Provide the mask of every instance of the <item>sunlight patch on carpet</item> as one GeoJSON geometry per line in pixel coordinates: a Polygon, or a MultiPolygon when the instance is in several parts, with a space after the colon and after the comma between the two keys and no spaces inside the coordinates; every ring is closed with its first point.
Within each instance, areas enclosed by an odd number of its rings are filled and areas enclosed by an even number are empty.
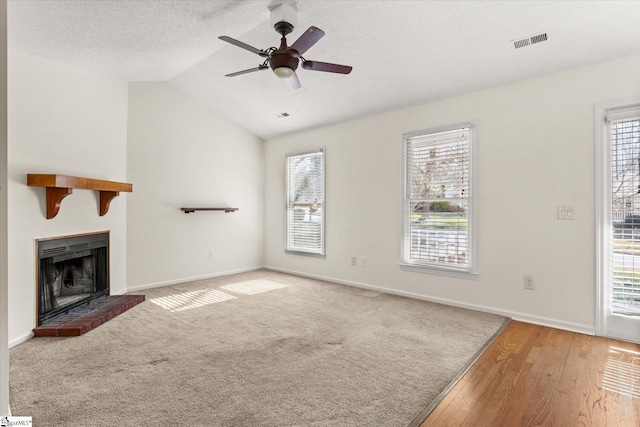
{"type": "Polygon", "coordinates": [[[248,295],[252,295],[270,291],[283,288],[291,286],[267,280],[257,279],[258,280],[253,280],[242,282],[222,286],[219,288],[238,293],[248,295]]]}
{"type": "Polygon", "coordinates": [[[159,306],[172,312],[177,312],[205,306],[233,299],[236,299],[236,297],[214,289],[204,289],[181,293],[150,299],[149,301],[159,306]]]}

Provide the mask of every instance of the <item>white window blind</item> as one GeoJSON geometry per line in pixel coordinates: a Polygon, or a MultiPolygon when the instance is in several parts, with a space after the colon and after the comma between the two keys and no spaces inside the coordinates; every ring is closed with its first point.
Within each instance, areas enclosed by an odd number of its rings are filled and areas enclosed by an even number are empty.
{"type": "Polygon", "coordinates": [[[286,250],[296,252],[301,252],[324,255],[324,218],[325,214],[324,191],[324,147],[299,153],[286,154],[287,208],[286,207],[287,224],[286,250]]]}
{"type": "Polygon", "coordinates": [[[611,255],[611,312],[628,315],[640,315],[640,112],[637,108],[615,111],[607,115],[607,120],[611,149],[611,180],[610,184],[611,198],[612,250],[611,255]]]}
{"type": "Polygon", "coordinates": [[[405,184],[403,206],[403,229],[402,262],[409,266],[428,267],[473,273],[474,269],[473,219],[472,176],[472,129],[470,124],[462,124],[442,129],[430,130],[404,135],[404,158],[405,184]]]}

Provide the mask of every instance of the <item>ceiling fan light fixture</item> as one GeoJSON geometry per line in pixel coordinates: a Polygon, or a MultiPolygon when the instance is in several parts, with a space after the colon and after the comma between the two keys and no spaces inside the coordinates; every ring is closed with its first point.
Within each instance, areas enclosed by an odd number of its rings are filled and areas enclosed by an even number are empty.
{"type": "Polygon", "coordinates": [[[278,78],[283,79],[288,79],[294,74],[294,70],[288,67],[278,67],[273,70],[274,73],[278,78]]]}
{"type": "Polygon", "coordinates": [[[257,67],[225,75],[231,77],[266,69],[271,68],[276,77],[282,80],[286,80],[292,89],[299,89],[301,85],[296,72],[302,62],[302,69],[341,74],[348,74],[353,70],[351,66],[313,61],[307,61],[301,56],[319,41],[325,34],[321,29],[311,26],[289,47],[285,36],[293,30],[293,25],[286,21],[276,21],[274,28],[281,36],[279,48],[271,47],[264,49],[259,49],[227,36],[220,36],[219,39],[265,58],[262,64],[257,67]]]}

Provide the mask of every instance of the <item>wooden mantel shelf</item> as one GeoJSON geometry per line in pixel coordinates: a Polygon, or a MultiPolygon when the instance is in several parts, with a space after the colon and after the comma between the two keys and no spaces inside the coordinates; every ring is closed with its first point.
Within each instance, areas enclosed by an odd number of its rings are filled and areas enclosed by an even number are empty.
{"type": "Polygon", "coordinates": [[[186,214],[191,213],[197,211],[223,211],[226,213],[234,212],[240,209],[238,208],[223,207],[217,208],[184,208],[184,207],[180,209],[186,214]]]}
{"type": "Polygon", "coordinates": [[[100,216],[104,216],[107,212],[109,208],[110,202],[122,192],[132,192],[132,184],[86,178],[52,174],[27,174],[27,185],[37,187],[46,187],[46,215],[47,219],[54,218],[58,213],[62,199],[71,194],[74,189],[85,189],[100,191],[100,203],[99,212],[100,216]]]}

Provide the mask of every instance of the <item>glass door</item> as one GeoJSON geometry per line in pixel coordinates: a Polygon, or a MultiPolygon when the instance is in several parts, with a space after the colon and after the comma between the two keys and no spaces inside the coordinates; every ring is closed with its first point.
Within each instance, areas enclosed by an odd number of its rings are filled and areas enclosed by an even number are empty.
{"type": "Polygon", "coordinates": [[[640,111],[636,108],[628,108],[620,110],[614,110],[606,115],[606,139],[609,157],[608,165],[609,169],[608,196],[606,202],[608,206],[604,229],[606,234],[604,239],[606,259],[604,271],[604,302],[603,306],[606,336],[640,342],[640,111]]]}

